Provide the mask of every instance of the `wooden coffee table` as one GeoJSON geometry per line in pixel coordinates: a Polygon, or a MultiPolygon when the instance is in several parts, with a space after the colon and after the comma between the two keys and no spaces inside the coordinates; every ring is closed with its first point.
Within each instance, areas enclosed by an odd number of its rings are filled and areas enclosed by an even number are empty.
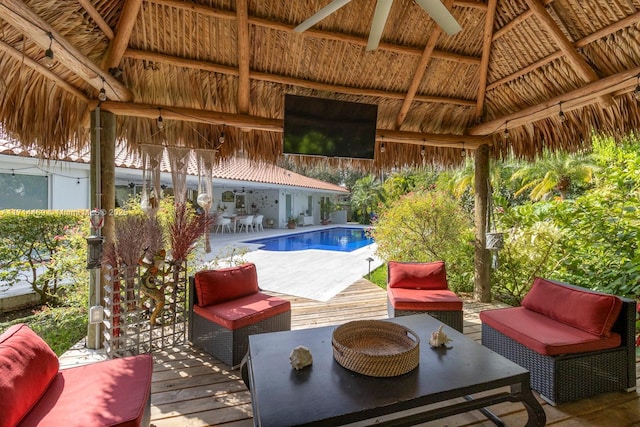
{"type": "MultiPolygon", "coordinates": [[[[543,426],[547,422],[544,411],[530,390],[530,377],[528,371],[449,327],[443,329],[453,340],[449,348],[432,349],[428,343],[429,335],[441,325],[439,321],[425,314],[388,319],[411,329],[420,336],[420,363],[416,369],[401,376],[386,378],[368,377],[343,368],[334,360],[331,343],[332,333],[335,327],[328,327],[253,335],[249,337],[249,351],[247,364],[249,385],[252,397],[254,425],[280,427],[289,426],[340,425],[366,420],[377,426],[390,425],[411,425],[483,408],[506,401],[523,403],[529,415],[527,426],[543,426]],[[291,368],[289,358],[290,350],[303,344],[313,353],[313,366],[297,371],[291,368]],[[433,409],[423,406],[452,400],[433,409]],[[479,392],[488,392],[477,398],[470,397],[479,392]]],[[[490,412],[485,411],[486,416],[494,417],[490,412]]],[[[492,420],[500,425],[500,419],[492,420]]]]}

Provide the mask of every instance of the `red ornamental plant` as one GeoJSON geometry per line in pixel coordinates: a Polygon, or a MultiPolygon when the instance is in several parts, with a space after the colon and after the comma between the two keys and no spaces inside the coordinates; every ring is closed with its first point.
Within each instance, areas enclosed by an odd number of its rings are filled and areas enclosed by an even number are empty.
{"type": "Polygon", "coordinates": [[[196,242],[210,226],[210,220],[208,215],[196,215],[189,211],[185,203],[175,204],[175,210],[173,222],[169,226],[169,238],[170,242],[172,263],[177,264],[184,262],[195,247],[196,242]]]}

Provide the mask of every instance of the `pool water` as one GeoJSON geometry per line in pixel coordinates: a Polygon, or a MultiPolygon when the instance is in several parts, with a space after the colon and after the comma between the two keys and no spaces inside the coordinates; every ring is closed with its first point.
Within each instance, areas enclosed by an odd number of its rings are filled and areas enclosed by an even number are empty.
{"type": "Polygon", "coordinates": [[[246,241],[246,243],[252,243],[263,244],[262,250],[275,251],[296,251],[310,249],[314,249],[345,252],[351,252],[355,250],[374,243],[373,239],[366,237],[364,228],[353,228],[339,227],[300,233],[284,236],[246,241]]]}

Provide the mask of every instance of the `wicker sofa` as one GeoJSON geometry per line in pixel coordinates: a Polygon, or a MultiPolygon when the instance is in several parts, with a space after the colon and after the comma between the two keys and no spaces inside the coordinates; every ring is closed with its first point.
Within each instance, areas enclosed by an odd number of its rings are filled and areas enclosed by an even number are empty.
{"type": "Polygon", "coordinates": [[[67,427],[103,426],[108,427],[126,427],[149,426],[151,380],[153,367],[151,354],[146,354],[115,359],[59,370],[59,361],[52,349],[24,323],[8,328],[0,337],[0,427],[56,426],[67,427]]]}
{"type": "Polygon", "coordinates": [[[536,278],[529,293],[525,297],[520,307],[490,310],[481,312],[482,330],[482,344],[529,370],[531,374],[532,388],[540,393],[541,397],[553,405],[576,400],[612,391],[633,391],[636,385],[635,344],[634,346],[636,305],[634,300],[591,291],[587,289],[541,278],[536,278]]]}
{"type": "Polygon", "coordinates": [[[256,266],[252,263],[247,263],[240,266],[197,272],[190,280],[188,320],[188,337],[192,344],[217,358],[232,368],[238,368],[248,349],[248,337],[253,334],[289,330],[291,326],[291,310],[289,301],[260,292],[258,285],[256,266]]]}
{"type": "Polygon", "coordinates": [[[388,261],[387,298],[388,317],[404,316],[421,313],[425,313],[437,319],[460,332],[463,332],[463,302],[455,293],[449,290],[447,280],[445,263],[441,261],[423,263],[419,262],[404,262],[388,261]]]}

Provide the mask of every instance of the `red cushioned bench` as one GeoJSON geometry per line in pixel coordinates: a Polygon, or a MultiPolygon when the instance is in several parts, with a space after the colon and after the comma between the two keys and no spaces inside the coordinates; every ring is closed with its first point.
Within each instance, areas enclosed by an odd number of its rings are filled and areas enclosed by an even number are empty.
{"type": "Polygon", "coordinates": [[[0,336],[0,427],[84,427],[88,426],[121,427],[149,426],[150,412],[150,395],[152,371],[152,356],[148,354],[115,359],[59,370],[58,358],[48,345],[25,324],[18,324],[11,327],[0,336]]]}
{"type": "Polygon", "coordinates": [[[404,316],[414,314],[425,313],[437,319],[460,332],[463,332],[463,302],[455,293],[449,290],[447,280],[445,263],[441,261],[424,263],[420,262],[404,262],[388,261],[387,298],[388,317],[404,316]]]}
{"type": "Polygon", "coordinates": [[[545,400],[554,405],[617,390],[631,391],[635,389],[636,380],[634,339],[636,301],[546,279],[536,278],[529,293],[525,296],[520,307],[484,311],[479,314],[482,324],[482,344],[531,371],[532,389],[538,391],[545,400]]]}
{"type": "Polygon", "coordinates": [[[289,301],[260,292],[258,285],[256,266],[252,263],[247,263],[240,266],[198,272],[190,279],[188,336],[192,344],[217,358],[232,368],[237,368],[248,350],[248,337],[253,334],[289,330],[291,326],[291,309],[289,301]]]}

